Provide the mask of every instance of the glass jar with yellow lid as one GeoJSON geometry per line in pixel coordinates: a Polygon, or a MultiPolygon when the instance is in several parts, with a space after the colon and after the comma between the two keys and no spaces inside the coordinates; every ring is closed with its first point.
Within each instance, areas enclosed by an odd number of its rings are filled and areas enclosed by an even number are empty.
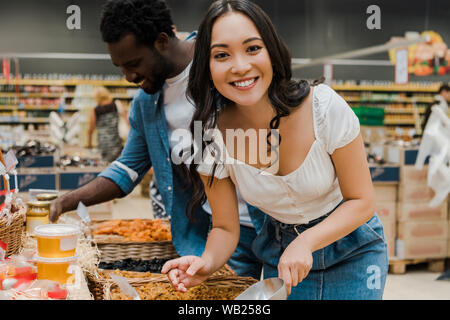
{"type": "Polygon", "coordinates": [[[51,201],[55,200],[58,196],[57,194],[47,193],[44,193],[36,195],[36,199],[39,201],[51,201]]]}
{"type": "Polygon", "coordinates": [[[31,201],[27,203],[27,209],[26,228],[27,232],[31,234],[36,226],[45,224],[49,224],[50,201],[31,201]]]}

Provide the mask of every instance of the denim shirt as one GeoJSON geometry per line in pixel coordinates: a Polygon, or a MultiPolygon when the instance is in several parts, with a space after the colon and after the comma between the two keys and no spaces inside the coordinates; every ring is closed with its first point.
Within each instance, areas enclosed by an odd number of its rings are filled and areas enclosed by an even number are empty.
{"type": "MultiPolygon", "coordinates": [[[[175,166],[171,161],[164,109],[163,105],[164,99],[161,91],[152,95],[147,94],[140,88],[138,92],[133,99],[129,117],[130,129],[127,141],[120,157],[98,175],[114,182],[125,194],[129,194],[142,179],[149,169],[153,166],[160,193],[167,212],[171,214],[171,223],[172,241],[177,252],[180,256],[189,255],[201,255],[204,249],[209,229],[210,217],[199,205],[194,214],[194,223],[186,217],[186,207],[192,196],[192,190],[183,188],[183,180],[175,166]]],[[[257,233],[261,229],[265,215],[255,207],[248,205],[249,213],[257,233]]]]}

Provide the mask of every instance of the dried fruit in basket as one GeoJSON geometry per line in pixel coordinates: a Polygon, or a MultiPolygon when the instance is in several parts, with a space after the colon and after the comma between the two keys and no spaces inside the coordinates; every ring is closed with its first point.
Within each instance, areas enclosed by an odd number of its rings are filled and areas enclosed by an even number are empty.
{"type": "MultiPolygon", "coordinates": [[[[176,290],[167,282],[150,282],[142,285],[135,286],[135,288],[142,300],[232,300],[242,293],[244,289],[231,286],[227,287],[217,287],[208,286],[204,284],[188,289],[187,292],[180,292],[176,290]]],[[[132,298],[121,292],[119,288],[115,287],[111,290],[111,300],[131,300],[132,298]]]]}
{"type": "Polygon", "coordinates": [[[139,242],[171,240],[170,226],[161,219],[149,220],[135,219],[130,221],[124,220],[111,220],[100,223],[94,228],[94,235],[118,235],[124,237],[125,241],[139,242]]]}

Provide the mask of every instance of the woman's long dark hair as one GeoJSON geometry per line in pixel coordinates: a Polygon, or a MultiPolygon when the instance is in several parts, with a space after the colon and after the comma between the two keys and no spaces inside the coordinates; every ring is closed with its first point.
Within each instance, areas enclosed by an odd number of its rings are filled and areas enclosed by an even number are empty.
{"type": "MultiPolygon", "coordinates": [[[[299,106],[310,91],[310,85],[306,80],[296,81],[292,79],[291,58],[289,51],[279,36],[268,16],[259,6],[247,0],[221,0],[213,3],[208,10],[199,27],[195,45],[195,53],[190,71],[187,92],[187,96],[193,103],[196,108],[190,127],[191,133],[194,138],[194,121],[201,121],[202,133],[216,127],[219,110],[233,103],[219,93],[210,79],[211,72],[209,68],[211,37],[212,28],[217,19],[228,12],[239,12],[247,16],[256,26],[269,53],[273,69],[273,78],[267,94],[277,115],[270,122],[270,131],[278,129],[282,117],[288,116],[293,109],[299,106]]],[[[191,219],[197,206],[204,203],[206,199],[203,183],[197,171],[198,163],[192,162],[187,172],[189,182],[193,190],[193,195],[186,209],[187,215],[191,219]]],[[[212,185],[214,173],[217,166],[217,162],[213,167],[208,184],[212,185]]],[[[208,145],[202,140],[202,147],[199,146],[199,153],[208,145]]],[[[281,144],[281,136],[277,142],[281,144]]],[[[269,143],[270,132],[267,139],[269,143]]],[[[191,148],[191,153],[195,149],[191,148]]]]}

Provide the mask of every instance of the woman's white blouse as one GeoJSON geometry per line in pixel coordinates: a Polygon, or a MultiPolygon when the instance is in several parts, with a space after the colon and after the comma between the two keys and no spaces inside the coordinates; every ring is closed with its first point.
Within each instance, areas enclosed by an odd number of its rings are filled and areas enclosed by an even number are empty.
{"type": "Polygon", "coordinates": [[[214,176],[219,179],[230,177],[244,200],[248,203],[257,207],[277,220],[289,224],[303,224],[315,219],[327,213],[337,206],[343,198],[338,182],[335,170],[330,156],[337,149],[346,145],[355,139],[359,133],[360,129],[358,118],[343,98],[327,85],[321,84],[313,88],[313,114],[315,139],[304,161],[296,170],[284,176],[273,175],[262,170],[246,164],[229,156],[219,129],[211,130],[216,146],[211,154],[212,144],[205,151],[205,157],[196,170],[202,175],[211,176],[214,159],[219,160],[214,176]]]}

